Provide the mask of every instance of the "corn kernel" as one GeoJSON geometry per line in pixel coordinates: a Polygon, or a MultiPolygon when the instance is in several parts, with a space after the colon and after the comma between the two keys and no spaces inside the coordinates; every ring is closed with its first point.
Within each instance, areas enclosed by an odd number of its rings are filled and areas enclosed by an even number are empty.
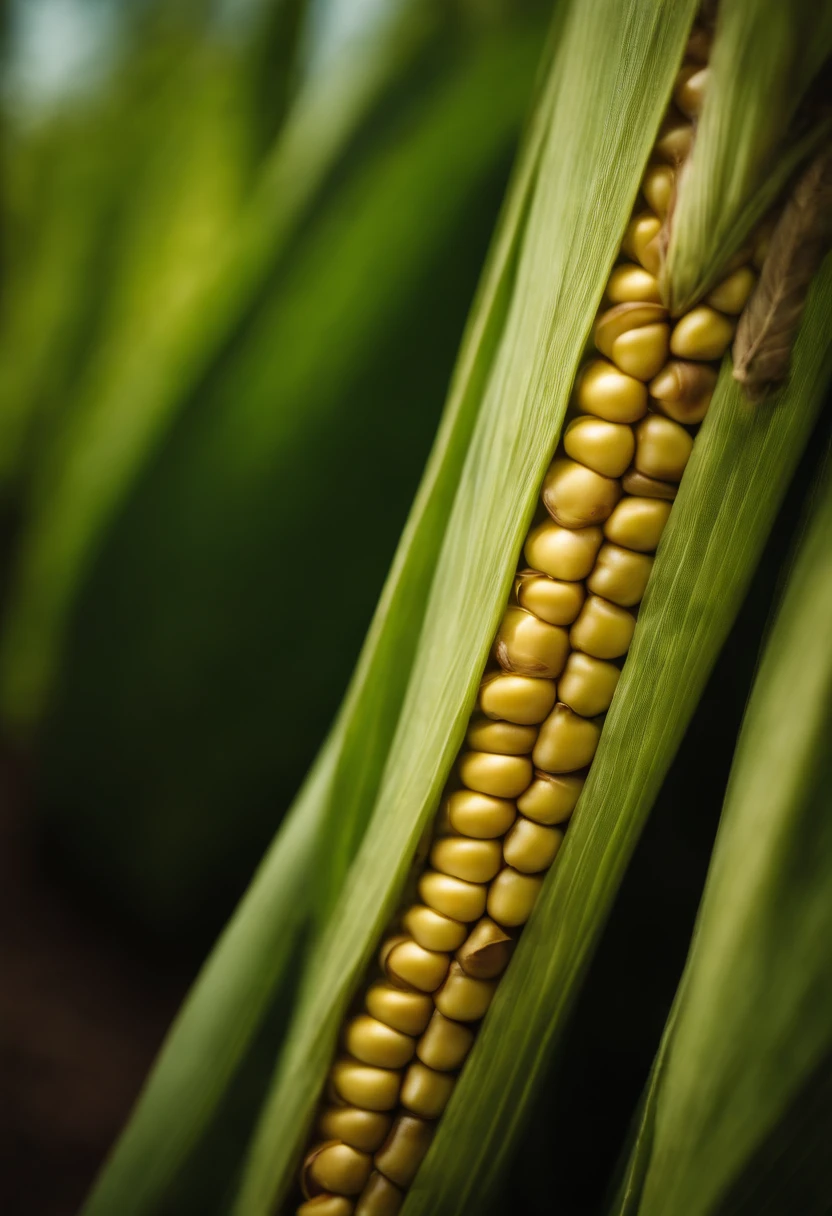
{"type": "Polygon", "coordinates": [[[542,878],[536,875],[521,874],[509,867],[504,867],[489,888],[487,905],[489,917],[504,927],[518,927],[526,922],[531,914],[542,884],[542,878]]]}
{"type": "Polygon", "coordinates": [[[627,375],[605,359],[595,359],[586,366],[579,378],[576,395],[577,405],[581,411],[614,423],[633,423],[645,414],[647,407],[647,392],[644,385],[640,380],[627,375]]]}
{"type": "Polygon", "coordinates": [[[635,627],[635,618],[627,610],[595,594],[587,598],[585,605],[571,630],[570,637],[573,647],[600,659],[613,659],[625,654],[630,645],[635,627]]]}
{"type": "Polygon", "coordinates": [[[614,268],[610,276],[606,290],[606,298],[613,304],[632,302],[649,302],[661,304],[661,296],[657,278],[642,267],[627,262],[614,268]]]}
{"type": "Polygon", "coordinates": [[[656,498],[673,502],[679,490],[677,484],[663,481],[649,477],[641,473],[632,466],[624,475],[622,479],[622,487],[629,494],[635,496],[656,498]]]}
{"type": "Polygon", "coordinates": [[[494,720],[486,717],[477,717],[472,719],[466,734],[466,743],[471,749],[506,755],[528,755],[532,749],[537,733],[534,727],[494,720]]]}
{"type": "Polygon", "coordinates": [[[465,973],[459,963],[453,962],[450,967],[447,978],[434,997],[436,1008],[445,1016],[453,1020],[463,1022],[477,1021],[484,1016],[493,997],[496,986],[496,981],[475,979],[465,973]]]}
{"type": "Polygon", "coordinates": [[[451,918],[464,922],[470,922],[479,919],[485,909],[486,895],[485,886],[464,881],[433,871],[426,871],[419,880],[418,889],[421,900],[428,906],[451,918]]]}
{"type": "Polygon", "coordinates": [[[691,59],[700,64],[706,64],[709,60],[713,38],[710,32],[702,26],[694,26],[689,37],[685,52],[685,60],[691,59]]]}
{"type": "Polygon", "coordinates": [[[628,549],[648,553],[655,551],[670,515],[671,504],[662,500],[650,498],[628,496],[621,500],[605,525],[605,535],[611,541],[628,549]]]}
{"type": "Polygon", "coordinates": [[[551,714],[542,725],[534,753],[534,765],[546,772],[555,773],[571,772],[585,767],[592,761],[600,737],[601,727],[600,722],[583,719],[565,705],[557,704],[551,714]]]}
{"type": "Polygon", "coordinates": [[[658,275],[660,265],[657,248],[655,243],[661,230],[661,221],[658,216],[648,211],[634,216],[627,228],[622,244],[622,250],[637,261],[654,277],[658,275]]]}
{"type": "Polygon", "coordinates": [[[495,798],[472,791],[462,789],[454,792],[448,799],[448,815],[453,829],[464,836],[480,839],[492,839],[503,835],[515,819],[515,804],[509,800],[495,798]]]}
{"type": "Polygon", "coordinates": [[[693,449],[693,438],[680,424],[660,415],[650,415],[639,423],[636,429],[636,443],[635,466],[638,471],[649,477],[661,480],[678,482],[682,476],[693,449]]]}
{"type": "MultiPolygon", "coordinates": [[[[379,1171],[373,1171],[362,1193],[354,1210],[354,1216],[397,1216],[404,1200],[404,1194],[379,1171]]],[[[309,1216],[318,1216],[318,1214],[309,1212],[309,1216]]],[[[329,1216],[322,1212],[319,1216],[329,1216]]]]}
{"type": "Polygon", "coordinates": [[[538,724],[547,715],[555,701],[556,687],[553,681],[499,672],[486,677],[480,687],[479,707],[486,716],[496,719],[504,719],[516,724],[527,725],[538,724]]]}
{"type": "Polygon", "coordinates": [[[528,818],[545,825],[553,825],[566,821],[572,814],[585,782],[585,775],[575,773],[554,775],[538,772],[533,782],[518,800],[518,809],[528,818]]]}
{"type": "Polygon", "coordinates": [[[736,315],[741,313],[756,283],[756,276],[751,268],[747,266],[742,266],[729,275],[723,282],[717,285],[706,298],[706,303],[711,307],[727,314],[736,315]]]}
{"type": "Polygon", "coordinates": [[[631,426],[613,423],[589,416],[575,418],[568,426],[564,436],[564,449],[570,457],[603,476],[613,478],[620,477],[632,461],[634,450],[634,438],[631,426]]]}
{"type": "Polygon", "coordinates": [[[321,1193],[301,1204],[296,1211],[296,1216],[352,1216],[354,1209],[352,1200],[344,1196],[321,1193]]]}
{"type": "Polygon", "coordinates": [[[388,1133],[392,1118],[388,1114],[365,1110],[352,1106],[330,1106],[323,1111],[317,1127],[323,1140],[339,1140],[348,1145],[365,1152],[372,1153],[382,1144],[388,1133]]]}
{"type": "Polygon", "coordinates": [[[689,118],[694,118],[700,114],[709,77],[709,70],[696,64],[687,64],[680,70],[674,90],[674,99],[682,112],[689,118]]]}
{"type": "Polygon", "coordinates": [[[525,789],[531,777],[531,765],[527,757],[503,756],[490,753],[469,751],[462,755],[459,765],[459,771],[462,782],[469,788],[499,798],[514,798],[525,789]]]}
{"type": "Polygon", "coordinates": [[[347,1025],[345,1036],[345,1046],[348,1053],[363,1063],[385,1068],[402,1068],[413,1056],[414,1046],[413,1039],[369,1015],[363,1014],[355,1017],[347,1025]]]}
{"type": "Polygon", "coordinates": [[[497,873],[500,863],[500,843],[492,839],[473,839],[462,836],[446,837],[436,841],[431,851],[430,862],[436,870],[470,882],[479,883],[488,882],[497,873]]]}
{"type": "Polygon", "coordinates": [[[455,1081],[453,1076],[429,1068],[417,1059],[409,1067],[404,1076],[401,1091],[401,1104],[408,1110],[425,1119],[436,1119],[441,1115],[451,1094],[455,1081]]]}
{"type": "Polygon", "coordinates": [[[509,607],[505,613],[495,640],[494,653],[502,669],[518,674],[542,678],[554,678],[561,672],[568,653],[568,635],[566,630],[543,621],[523,608],[509,607]]]}
{"type": "MultiPolygon", "coordinates": [[[[566,528],[579,530],[603,522],[609,515],[621,495],[621,488],[616,480],[601,475],[572,460],[557,457],[552,463],[544,479],[541,495],[544,505],[556,523],[566,528]]],[[[527,550],[527,559],[532,561],[527,550]]]]}
{"type": "Polygon", "coordinates": [[[655,155],[665,160],[672,165],[681,164],[688,156],[692,147],[693,139],[693,128],[690,122],[685,120],[682,116],[671,112],[662,123],[653,151],[655,155]]]}
{"type": "Polygon", "coordinates": [[[322,1191],[345,1195],[356,1195],[363,1189],[372,1168],[372,1159],[369,1154],[337,1141],[324,1143],[312,1151],[305,1161],[302,1179],[305,1193],[310,1197],[322,1191]]]}
{"type": "Polygon", "coordinates": [[[417,1053],[420,1060],[429,1067],[440,1072],[451,1071],[460,1067],[466,1058],[474,1039],[473,1031],[465,1024],[447,1018],[436,1009],[424,1034],[417,1045],[417,1053]]]}
{"type": "Polygon", "coordinates": [[[731,341],[734,331],[734,323],[721,313],[706,305],[699,305],[678,320],[671,336],[670,347],[673,354],[684,359],[716,360],[722,357],[731,341]]]}
{"type": "Polygon", "coordinates": [[[592,593],[623,607],[634,607],[642,599],[653,564],[652,556],[634,552],[612,543],[605,543],[599,553],[595,568],[587,581],[587,587],[592,593]]]}
{"type": "Polygon", "coordinates": [[[717,370],[703,363],[673,360],[668,363],[649,385],[650,394],[657,408],[664,414],[678,422],[687,425],[695,425],[702,421],[707,411],[717,380],[717,370]]]}
{"type": "MultiPolygon", "coordinates": [[[[403,928],[419,945],[428,950],[435,951],[454,952],[465,938],[466,928],[463,924],[445,916],[424,905],[417,904],[411,906],[403,916],[403,928]]],[[[508,804],[512,809],[512,818],[514,818],[513,804],[508,804]]]]}
{"type": "Polygon", "coordinates": [[[426,950],[413,940],[408,938],[391,939],[389,950],[383,947],[381,953],[382,967],[391,982],[414,988],[421,992],[428,993],[434,992],[443,981],[448,969],[448,956],[443,952],[426,950]]]}
{"type": "Polygon", "coordinates": [[[384,1145],[376,1154],[374,1161],[376,1168],[395,1184],[404,1188],[410,1185],[430,1145],[433,1134],[433,1127],[421,1119],[408,1115],[400,1115],[396,1119],[384,1145]]]}
{"type": "Polygon", "coordinates": [[[547,575],[542,575],[532,571],[524,571],[518,578],[516,585],[516,596],[520,606],[551,624],[563,626],[572,624],[581,607],[586,594],[580,582],[570,582],[554,579],[547,575]]]}
{"type": "Polygon", "coordinates": [[[369,1066],[350,1059],[340,1059],[333,1065],[332,1080],[336,1093],[348,1104],[372,1111],[386,1111],[392,1109],[398,1101],[401,1077],[398,1071],[369,1066]]]}
{"type": "Polygon", "coordinates": [[[530,820],[519,817],[504,841],[504,855],[506,863],[519,872],[526,874],[533,874],[547,870],[552,863],[558,851],[563,838],[563,832],[557,828],[541,825],[530,820]]]}
{"type": "Polygon", "coordinates": [[[422,1033],[429,1019],[433,1006],[430,996],[417,992],[403,990],[385,982],[379,982],[372,985],[368,991],[365,1001],[368,1012],[381,1022],[408,1035],[416,1036],[422,1033]]]}
{"type": "Polygon", "coordinates": [[[611,358],[621,370],[643,381],[647,381],[654,377],[666,361],[668,350],[669,328],[667,324],[658,323],[625,332],[612,343],[611,358]]]}
{"type": "Polygon", "coordinates": [[[574,711],[584,717],[595,717],[607,710],[612,700],[621,672],[614,664],[574,650],[570,655],[560,688],[560,700],[574,711]]]}
{"type": "Polygon", "coordinates": [[[576,581],[583,579],[591,570],[603,539],[603,533],[600,527],[594,526],[576,529],[566,528],[547,520],[537,526],[529,533],[525,546],[525,557],[531,567],[559,580],[576,581]]]}
{"type": "Polygon", "coordinates": [[[483,918],[474,927],[466,940],[456,953],[456,959],[466,974],[476,979],[493,979],[500,975],[509,962],[514,942],[499,926],[487,918],[483,918]]]}
{"type": "Polygon", "coordinates": [[[660,219],[664,219],[668,212],[675,187],[675,173],[669,165],[653,165],[647,170],[642,185],[642,191],[649,205],[660,219]]]}

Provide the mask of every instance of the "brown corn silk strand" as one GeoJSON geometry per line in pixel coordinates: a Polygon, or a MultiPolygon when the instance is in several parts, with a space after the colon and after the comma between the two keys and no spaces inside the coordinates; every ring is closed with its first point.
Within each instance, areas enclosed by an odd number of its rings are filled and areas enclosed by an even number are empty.
{"type": "Polygon", "coordinates": [[[414,1178],[518,935],[531,912],[545,873],[553,863],[587,773],[634,629],[654,553],[716,380],[715,363],[727,348],[754,277],[747,268],[736,268],[705,302],[672,324],[659,294],[662,230],[704,89],[709,33],[694,29],[670,110],[661,132],[594,331],[597,354],[580,374],[569,424],[541,489],[541,506],[532,526],[462,751],[434,825],[428,867],[418,881],[419,902],[403,910],[395,931],[381,946],[378,971],[343,1030],[343,1053],[333,1066],[314,1142],[303,1165],[300,1216],[395,1216],[414,1178]]]}

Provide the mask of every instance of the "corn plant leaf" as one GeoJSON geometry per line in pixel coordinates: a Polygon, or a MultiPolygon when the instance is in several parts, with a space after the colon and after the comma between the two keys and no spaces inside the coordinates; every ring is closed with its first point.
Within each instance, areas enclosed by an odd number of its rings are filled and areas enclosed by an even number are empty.
{"type": "MultiPolygon", "coordinates": [[[[158,1212],[178,1171],[213,1117],[275,995],[293,990],[297,978],[283,974],[299,937],[309,927],[318,891],[312,875],[334,854],[349,857],[350,847],[341,845],[339,824],[355,842],[357,816],[366,820],[399,706],[439,549],[479,403],[479,395],[505,315],[517,248],[540,151],[546,100],[529,132],[461,353],[448,410],[338,723],[250,888],[202,972],[168,1038],[126,1130],[102,1173],[84,1211],[97,1216],[117,1210],[133,1216],[158,1212]]],[[[519,108],[538,43],[533,30],[524,30],[516,37],[481,49],[453,89],[461,109],[454,120],[446,92],[434,103],[443,116],[434,147],[449,148],[446,121],[458,122],[464,113],[481,117],[484,93],[496,106],[483,145],[509,132],[519,113],[508,104],[507,82],[515,80],[514,105],[519,108]]],[[[387,206],[387,190],[379,194],[379,206],[387,206]]],[[[401,180],[395,176],[390,187],[396,194],[401,180]]],[[[337,866],[328,873],[335,883],[337,866]]]]}
{"type": "Polygon", "coordinates": [[[755,682],[737,750],[711,866],[686,968],[660,1047],[642,1109],[636,1140],[614,1209],[620,1216],[682,1210],[696,1216],[714,1212],[792,1211],[810,1214],[827,1210],[831,1180],[828,1146],[832,1120],[829,1079],[832,1050],[832,982],[828,946],[832,933],[832,827],[829,790],[832,777],[828,737],[832,698],[832,565],[829,560],[829,538],[832,533],[832,479],[827,466],[825,489],[816,504],[755,682]]]}
{"type": "Polygon", "coordinates": [[[638,628],[574,819],[447,1108],[435,1140],[403,1209],[404,1216],[457,1216],[485,1209],[522,1130],[525,1107],[563,1031],[572,1002],[643,824],[738,608],[791,474],[815,418],[830,371],[829,310],[832,305],[832,265],[813,290],[795,353],[792,382],[763,410],[749,405],[725,364],[666,529],[640,612],[638,628]]]}
{"type": "Polygon", "coordinates": [[[781,4],[774,0],[725,0],[719,5],[716,36],[709,68],[709,83],[692,154],[680,176],[678,196],[673,213],[665,272],[665,291],[672,313],[682,312],[714,284],[730,256],[741,246],[826,128],[811,125],[789,132],[799,107],[832,49],[832,7],[809,0],[781,4]]]}
{"type": "Polygon", "coordinates": [[[576,370],[668,96],[693,14],[693,5],[623,5],[606,0],[570,6],[553,60],[554,100],[520,256],[511,304],[466,458],[432,586],[419,648],[372,818],[332,916],[308,964],[308,977],[257,1133],[236,1206],[239,1216],[266,1214],[291,1184],[299,1152],[329,1063],[344,1010],[399,895],[424,827],[433,811],[456,752],[546,465],[556,442],[576,370]]]}

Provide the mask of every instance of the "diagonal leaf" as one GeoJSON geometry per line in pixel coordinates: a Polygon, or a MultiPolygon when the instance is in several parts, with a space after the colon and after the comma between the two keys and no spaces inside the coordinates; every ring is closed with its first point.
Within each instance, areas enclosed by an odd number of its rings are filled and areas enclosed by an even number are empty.
{"type": "Polygon", "coordinates": [[[828,736],[832,701],[832,568],[828,543],[832,530],[832,480],[827,467],[825,484],[768,642],[741,733],[711,867],[684,976],[659,1051],[631,1159],[614,1211],[642,1216],[671,1210],[699,1214],[766,1210],[816,1212],[826,1210],[829,1192],[828,1138],[832,1127],[829,1068],[832,1060],[832,981],[828,945],[832,937],[832,828],[829,793],[832,776],[828,736]],[[792,1207],[775,1188],[793,1188],[801,1171],[803,1201],[792,1207]],[[818,1189],[811,1200],[813,1171],[818,1189]]]}

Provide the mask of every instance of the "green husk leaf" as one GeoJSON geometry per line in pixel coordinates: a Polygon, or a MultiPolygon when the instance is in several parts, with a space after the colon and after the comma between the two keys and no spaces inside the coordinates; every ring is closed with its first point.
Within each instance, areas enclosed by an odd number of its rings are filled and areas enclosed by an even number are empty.
{"type": "Polygon", "coordinates": [[[828,132],[828,124],[805,123],[796,134],[791,128],[799,108],[825,60],[832,52],[832,7],[805,0],[781,4],[774,0],[722,0],[719,6],[716,36],[709,68],[709,83],[691,157],[681,173],[664,273],[665,296],[674,315],[683,312],[713,286],[726,265],[782,191],[793,172],[828,132]]]}
{"type": "MultiPolygon", "coordinates": [[[[180,1167],[210,1123],[270,1005],[294,991],[296,977],[285,974],[299,938],[309,926],[324,889],[313,879],[319,867],[328,868],[327,899],[336,898],[341,875],[372,805],[421,626],[429,588],[487,373],[507,311],[517,246],[540,153],[548,107],[544,95],[537,120],[531,126],[463,344],[446,413],[430,461],[339,719],[302,793],[296,801],[258,873],[193,988],[167,1040],[127,1128],[100,1177],[84,1211],[93,1216],[118,1211],[130,1216],[158,1212],[180,1167]],[[342,843],[341,832],[353,840],[352,846],[342,843]]],[[[531,33],[523,31],[476,57],[470,78],[459,85],[460,104],[481,116],[484,90],[498,108],[490,125],[493,138],[499,138],[499,121],[510,126],[516,115],[506,103],[505,85],[529,59],[531,33]]]]}
{"type": "Polygon", "coordinates": [[[641,829],[737,611],[792,472],[816,416],[830,371],[829,311],[832,306],[832,264],[812,291],[795,352],[791,384],[763,408],[750,406],[732,377],[727,359],[660,546],[632,646],[574,819],[445,1113],[433,1145],[403,1208],[403,1216],[457,1216],[484,1209],[522,1132],[527,1102],[564,1030],[568,1014],[641,829]]]}
{"type": "Polygon", "coordinates": [[[343,1013],[401,890],[422,831],[434,809],[460,740],[546,466],[555,446],[574,377],[680,59],[694,10],[691,4],[625,5],[609,0],[592,0],[570,8],[551,68],[556,95],[532,201],[510,309],[469,448],[434,579],[416,659],[371,822],[328,925],[310,959],[304,989],[253,1146],[235,1209],[239,1216],[260,1216],[270,1211],[292,1183],[295,1166],[330,1060],[343,1013]]]}
{"type": "Polygon", "coordinates": [[[694,1215],[770,1210],[819,1213],[827,1209],[831,1176],[827,1150],[832,1121],[830,1070],[832,1059],[832,971],[829,966],[829,943],[832,938],[832,822],[829,793],[832,770],[828,733],[832,706],[832,564],[829,560],[829,538],[832,533],[832,479],[827,465],[825,488],[794,568],[754,686],[737,749],[709,875],[686,967],[655,1063],[630,1162],[613,1210],[623,1216],[680,1211],[694,1215]]]}

